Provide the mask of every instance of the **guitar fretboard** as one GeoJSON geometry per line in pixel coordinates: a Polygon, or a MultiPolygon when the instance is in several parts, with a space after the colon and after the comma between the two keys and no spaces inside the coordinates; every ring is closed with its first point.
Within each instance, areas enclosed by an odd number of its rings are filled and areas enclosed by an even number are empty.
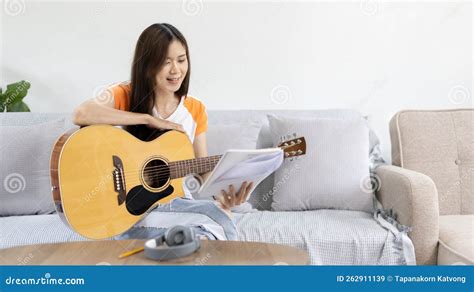
{"type": "Polygon", "coordinates": [[[180,178],[192,173],[200,174],[208,172],[213,170],[221,158],[222,154],[213,156],[184,160],[172,162],[169,164],[170,172],[171,179],[180,178]]]}

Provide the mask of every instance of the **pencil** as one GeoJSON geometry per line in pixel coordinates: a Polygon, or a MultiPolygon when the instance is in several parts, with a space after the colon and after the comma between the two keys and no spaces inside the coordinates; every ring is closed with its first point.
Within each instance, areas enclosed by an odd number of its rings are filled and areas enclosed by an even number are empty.
{"type": "Polygon", "coordinates": [[[144,250],[144,247],[141,247],[136,249],[120,254],[118,258],[122,258],[127,257],[136,253],[140,252],[144,250]]]}

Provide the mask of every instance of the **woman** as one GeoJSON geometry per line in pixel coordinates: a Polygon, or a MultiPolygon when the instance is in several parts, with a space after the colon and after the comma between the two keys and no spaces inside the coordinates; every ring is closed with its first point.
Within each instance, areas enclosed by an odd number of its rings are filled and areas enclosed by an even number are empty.
{"type": "MultiPolygon", "coordinates": [[[[137,42],[131,73],[131,79],[129,83],[122,83],[107,89],[100,95],[83,103],[75,109],[73,116],[73,122],[78,125],[107,124],[125,126],[126,130],[139,139],[146,141],[156,138],[160,131],[166,129],[177,130],[186,133],[192,143],[196,157],[208,157],[206,140],[207,116],[204,104],[196,98],[187,95],[190,78],[190,63],[187,43],[183,35],[173,26],[169,24],[162,23],[152,25],[143,31],[137,42]]],[[[237,193],[232,185],[227,191],[222,190],[221,194],[217,194],[215,203],[232,218],[231,208],[245,202],[253,185],[244,182],[237,193]]]]}

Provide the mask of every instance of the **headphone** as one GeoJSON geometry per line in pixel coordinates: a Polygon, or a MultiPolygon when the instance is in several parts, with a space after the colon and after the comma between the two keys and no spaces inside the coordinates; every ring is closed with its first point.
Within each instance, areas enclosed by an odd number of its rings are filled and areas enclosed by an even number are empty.
{"type": "Polygon", "coordinates": [[[158,261],[178,258],[186,256],[198,250],[201,245],[200,238],[196,236],[194,229],[188,226],[176,225],[166,230],[164,234],[154,239],[149,240],[145,242],[144,251],[145,256],[158,261]]]}

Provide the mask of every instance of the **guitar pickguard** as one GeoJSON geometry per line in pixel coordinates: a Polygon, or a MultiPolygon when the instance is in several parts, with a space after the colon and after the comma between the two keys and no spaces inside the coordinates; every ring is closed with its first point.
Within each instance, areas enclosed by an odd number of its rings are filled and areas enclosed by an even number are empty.
{"type": "Polygon", "coordinates": [[[127,194],[126,199],[126,207],[130,214],[135,215],[141,215],[145,213],[154,203],[172,194],[174,190],[173,186],[169,185],[167,188],[162,191],[158,192],[151,192],[146,189],[142,186],[134,186],[127,194]]]}

